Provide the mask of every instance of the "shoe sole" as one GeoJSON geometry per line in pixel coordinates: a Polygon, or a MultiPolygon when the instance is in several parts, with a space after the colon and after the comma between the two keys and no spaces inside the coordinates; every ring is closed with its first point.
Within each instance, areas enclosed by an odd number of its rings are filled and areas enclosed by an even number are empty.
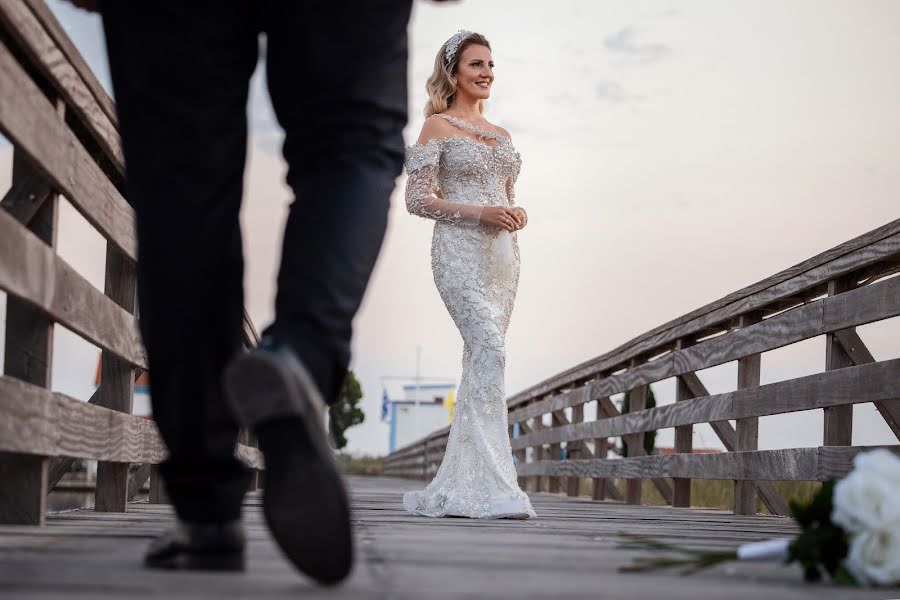
{"type": "Polygon", "coordinates": [[[152,569],[171,570],[185,570],[231,572],[241,572],[245,570],[245,561],[243,553],[237,554],[233,553],[221,554],[202,554],[181,553],[162,559],[151,559],[145,560],[145,566],[152,569]]]}
{"type": "Polygon", "coordinates": [[[345,578],[353,565],[352,538],[349,516],[349,503],[329,445],[321,425],[324,406],[312,381],[301,364],[294,364],[295,372],[290,371],[275,357],[263,352],[250,352],[235,359],[225,372],[226,393],[235,412],[246,427],[257,425],[253,404],[259,403],[274,411],[276,418],[287,418],[296,423],[297,439],[289,456],[284,456],[267,447],[267,440],[260,435],[260,447],[265,458],[266,470],[263,498],[264,513],[272,535],[285,554],[298,569],[321,583],[334,584],[345,578]]]}

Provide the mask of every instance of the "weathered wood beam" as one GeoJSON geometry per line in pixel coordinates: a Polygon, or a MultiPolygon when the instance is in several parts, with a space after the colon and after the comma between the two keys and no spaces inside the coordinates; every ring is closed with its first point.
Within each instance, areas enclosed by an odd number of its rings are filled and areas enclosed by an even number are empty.
{"type": "Polygon", "coordinates": [[[134,365],[147,368],[147,356],[140,339],[137,319],[98,290],[35,235],[27,231],[8,214],[0,210],[0,288],[9,294],[26,301],[56,322],[60,323],[95,344],[114,353],[134,365]]]}
{"type": "MultiPolygon", "coordinates": [[[[750,416],[737,419],[735,425],[735,451],[754,451],[758,449],[758,416],[750,416]]],[[[755,515],[757,506],[757,486],[755,481],[737,480],[734,483],[734,513],[740,515],[755,515]]],[[[761,354],[757,353],[738,359],[738,375],[737,389],[757,388],[760,384],[761,366],[761,354]]],[[[743,329],[757,323],[761,320],[761,313],[755,312],[740,316],[739,327],[743,329]]]]}
{"type": "MultiPolygon", "coordinates": [[[[591,477],[614,477],[628,479],[671,477],[702,479],[777,480],[793,481],[797,480],[824,481],[845,476],[852,468],[853,457],[860,453],[877,447],[819,447],[722,453],[718,454],[680,454],[633,457],[618,459],[593,459],[562,461],[541,461],[524,465],[519,471],[521,475],[530,476],[541,475],[591,477]]],[[[900,455],[900,446],[885,446],[893,452],[900,455]]]]}
{"type": "Polygon", "coordinates": [[[54,107],[15,59],[4,44],[0,44],[0,129],[12,143],[26,154],[34,165],[38,166],[55,189],[61,192],[98,231],[132,260],[136,260],[136,232],[133,210],[65,123],[59,119],[54,107]]]}

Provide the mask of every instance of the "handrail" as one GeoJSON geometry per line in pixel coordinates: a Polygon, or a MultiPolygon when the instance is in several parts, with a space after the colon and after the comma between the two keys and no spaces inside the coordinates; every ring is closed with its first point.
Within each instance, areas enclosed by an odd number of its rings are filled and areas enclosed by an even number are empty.
{"type": "MultiPolygon", "coordinates": [[[[124,512],[130,493],[150,478],[150,500],[161,501],[165,496],[155,467],[167,454],[154,422],[131,414],[134,382],[149,366],[140,340],[135,267],[137,252],[134,212],[124,192],[124,165],[115,106],[43,0],[0,0],[0,130],[13,145],[13,180],[0,205],[0,288],[8,295],[4,375],[0,376],[0,523],[43,524],[46,497],[76,459],[98,460],[95,509],[124,512]],[[54,323],[61,324],[101,348],[101,384],[87,403],[49,390],[54,323]],[[55,252],[59,195],[63,195],[107,241],[105,288],[99,291],[55,252]],[[142,465],[130,474],[129,464],[142,465]]],[[[235,454],[253,469],[263,469],[261,453],[243,432],[235,454]]],[[[243,344],[255,347],[260,338],[245,310],[243,314],[243,344]]]]}

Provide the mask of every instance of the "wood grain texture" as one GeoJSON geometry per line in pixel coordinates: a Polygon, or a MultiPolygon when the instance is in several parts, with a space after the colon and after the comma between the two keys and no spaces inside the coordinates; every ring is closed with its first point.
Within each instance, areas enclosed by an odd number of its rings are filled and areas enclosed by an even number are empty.
{"type": "MultiPolygon", "coordinates": [[[[823,408],[823,446],[852,446],[853,405],[842,405],[823,408]]],[[[825,335],[826,351],[825,369],[830,371],[854,365],[850,356],[844,349],[835,333],[829,333],[825,335]]],[[[833,297],[851,290],[856,284],[845,277],[828,282],[828,296],[833,297]]]]}
{"type": "MultiPolygon", "coordinates": [[[[693,454],[693,424],[675,427],[674,452],[684,454],[693,454]]],[[[691,507],[691,479],[675,478],[673,482],[673,507],[691,507]]],[[[682,377],[677,377],[676,382],[676,404],[695,398],[682,377]]],[[[679,344],[679,349],[683,348],[679,344]]]]}
{"type": "MultiPolygon", "coordinates": [[[[63,50],[24,0],[0,0],[0,21],[32,62],[50,82],[74,112],[120,174],[124,174],[124,159],[115,122],[104,110],[76,67],[69,61],[63,50]]],[[[102,96],[108,98],[101,88],[102,96]]]]}
{"type": "Polygon", "coordinates": [[[53,319],[97,345],[109,350],[137,367],[147,368],[146,352],[141,344],[137,319],[94,287],[39,239],[19,225],[10,215],[0,211],[0,288],[12,295],[27,301],[53,319]]]}
{"type": "Polygon", "coordinates": [[[524,475],[541,475],[595,477],[613,477],[629,479],[677,477],[702,479],[789,480],[815,480],[819,478],[817,448],[799,448],[795,449],[685,455],[681,454],[645,456],[603,460],[543,461],[524,465],[520,472],[524,475]]]}
{"type": "MultiPolygon", "coordinates": [[[[79,401],[57,392],[52,392],[7,376],[0,376],[0,402],[4,418],[0,420],[0,451],[47,456],[62,456],[116,462],[159,464],[165,457],[167,451],[154,423],[150,420],[79,401]]],[[[235,455],[252,468],[264,468],[261,450],[238,444],[235,455]]]]}
{"type": "MultiPolygon", "coordinates": [[[[101,376],[97,405],[128,414],[132,413],[134,372],[132,366],[108,351],[103,351],[101,355],[101,376]]],[[[136,297],[136,266],[109,243],[106,254],[105,295],[130,314],[134,314],[136,297]]],[[[110,462],[100,461],[98,465],[95,495],[95,510],[102,512],[124,512],[128,501],[128,492],[129,464],[122,462],[110,462]]]]}
{"type": "Polygon", "coordinates": [[[136,234],[133,210],[124,199],[59,116],[53,106],[16,61],[5,45],[0,44],[0,128],[15,146],[23,151],[57,190],[61,192],[97,230],[132,260],[136,260],[136,234]]]}
{"type": "Polygon", "coordinates": [[[118,128],[116,108],[112,100],[61,25],[43,0],[26,0],[35,16],[60,49],[67,60],[77,72],[79,76],[94,96],[95,100],[116,128],[118,128]]]}
{"type": "Polygon", "coordinates": [[[322,598],[358,600],[388,598],[480,598],[502,600],[532,598],[586,599],[755,600],[762,598],[782,600],[879,600],[890,596],[889,591],[828,585],[803,585],[800,566],[745,561],[683,577],[676,572],[660,572],[647,576],[616,572],[643,553],[620,547],[620,530],[698,548],[725,550],[742,543],[796,535],[797,529],[792,520],[767,517],[736,517],[723,511],[641,507],[542,494],[530,494],[539,519],[521,522],[459,519],[427,519],[406,514],[397,501],[404,491],[423,489],[424,482],[386,477],[348,477],[347,484],[357,541],[356,568],[342,586],[320,590],[301,578],[281,554],[265,527],[260,494],[247,495],[243,509],[247,524],[249,569],[238,577],[199,572],[183,575],[145,569],[140,562],[147,542],[171,526],[172,507],[138,502],[125,514],[105,514],[82,510],[49,516],[47,528],[0,527],[0,570],[10,598],[88,598],[126,600],[141,598],[322,598]]]}
{"type": "MultiPolygon", "coordinates": [[[[758,416],[748,416],[735,420],[735,451],[754,451],[758,449],[758,416]]],[[[734,513],[740,515],[751,515],[756,514],[757,500],[757,487],[755,481],[737,480],[734,484],[734,513]]],[[[756,388],[760,385],[761,363],[761,354],[752,354],[738,359],[737,390],[756,388]]],[[[739,319],[739,327],[743,329],[760,322],[762,315],[758,312],[742,315],[739,319]]]]}
{"type": "Polygon", "coordinates": [[[0,523],[7,524],[43,526],[45,522],[47,487],[47,458],[42,456],[33,456],[11,455],[0,451],[0,479],[3,483],[0,487],[0,523]]]}

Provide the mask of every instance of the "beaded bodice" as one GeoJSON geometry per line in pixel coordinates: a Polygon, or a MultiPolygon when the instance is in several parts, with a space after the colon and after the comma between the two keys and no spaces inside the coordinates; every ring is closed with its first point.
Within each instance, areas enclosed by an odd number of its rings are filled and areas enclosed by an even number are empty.
{"type": "Polygon", "coordinates": [[[449,115],[440,114],[435,117],[444,119],[467,134],[434,139],[422,144],[415,144],[407,150],[406,167],[409,176],[406,192],[406,200],[409,211],[423,217],[463,224],[477,223],[481,207],[514,205],[514,185],[521,166],[521,158],[508,138],[498,133],[479,128],[467,122],[449,115]]]}

